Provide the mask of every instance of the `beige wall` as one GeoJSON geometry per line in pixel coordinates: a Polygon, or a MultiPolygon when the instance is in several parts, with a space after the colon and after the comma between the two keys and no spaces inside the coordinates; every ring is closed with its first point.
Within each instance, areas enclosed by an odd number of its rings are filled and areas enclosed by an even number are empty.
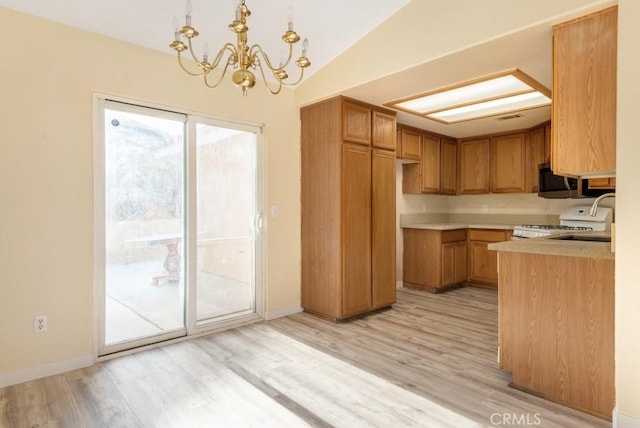
{"type": "MultiPolygon", "coordinates": [[[[573,12],[582,13],[612,2],[614,0],[485,0],[481,1],[455,0],[424,1],[414,0],[321,70],[302,83],[295,91],[296,101],[300,106],[337,93],[344,90],[418,65],[549,20],[573,12]],[[442,37],[432,37],[435,33],[442,37]]],[[[411,93],[415,88],[415,80],[405,79],[398,83],[401,92],[411,93]]]]}
{"type": "Polygon", "coordinates": [[[161,53],[41,20],[0,8],[0,35],[6,42],[0,67],[0,196],[1,200],[0,227],[0,374],[93,353],[93,297],[93,92],[99,92],[234,120],[264,124],[266,152],[266,207],[279,204],[279,217],[266,220],[266,261],[267,311],[298,306],[300,301],[299,138],[298,112],[290,89],[274,97],[258,86],[245,98],[231,84],[216,90],[205,89],[199,79],[190,78],[180,71],[173,55],[161,53]],[[49,328],[46,334],[33,334],[33,315],[48,315],[49,328]]]}
{"type": "Polygon", "coordinates": [[[640,230],[638,223],[640,208],[640,199],[637,185],[640,181],[640,123],[637,118],[640,101],[640,56],[638,50],[640,11],[640,3],[636,0],[619,0],[618,79],[617,165],[616,232],[616,337],[616,387],[617,407],[620,414],[635,418],[640,427],[640,266],[638,255],[638,244],[640,240],[640,230]]]}

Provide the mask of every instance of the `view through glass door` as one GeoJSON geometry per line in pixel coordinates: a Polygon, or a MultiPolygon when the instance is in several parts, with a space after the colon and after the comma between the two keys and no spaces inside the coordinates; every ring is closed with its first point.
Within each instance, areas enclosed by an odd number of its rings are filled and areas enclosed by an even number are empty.
{"type": "Polygon", "coordinates": [[[260,266],[259,165],[258,136],[255,129],[234,128],[185,115],[104,100],[99,103],[103,132],[100,151],[104,155],[101,176],[103,194],[97,208],[103,229],[97,232],[97,242],[104,241],[97,267],[97,279],[102,299],[99,354],[106,354],[172,338],[257,316],[257,300],[260,288],[260,266]]]}
{"type": "Polygon", "coordinates": [[[105,185],[104,218],[105,222],[104,279],[104,348],[114,351],[151,341],[185,334],[185,284],[184,265],[185,219],[184,214],[185,116],[108,102],[104,109],[104,175],[105,185]]]}
{"type": "Polygon", "coordinates": [[[254,132],[228,128],[210,123],[195,123],[197,170],[197,256],[195,262],[197,286],[196,311],[197,324],[201,325],[221,319],[255,313],[256,305],[256,241],[261,220],[257,214],[257,138],[254,132]]]}

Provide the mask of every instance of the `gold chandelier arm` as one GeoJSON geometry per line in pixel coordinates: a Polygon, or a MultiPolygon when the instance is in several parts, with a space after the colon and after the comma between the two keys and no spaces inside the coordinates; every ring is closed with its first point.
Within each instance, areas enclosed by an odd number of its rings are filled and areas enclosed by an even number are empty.
{"type": "Polygon", "coordinates": [[[274,67],[266,53],[263,50],[259,44],[253,44],[250,49],[249,54],[252,59],[259,54],[260,54],[266,63],[267,67],[272,71],[282,70],[286,68],[289,64],[292,58],[293,52],[293,44],[289,44],[289,53],[286,61],[281,65],[277,67],[274,67]]]}
{"type": "Polygon", "coordinates": [[[272,89],[266,78],[264,71],[260,62],[256,63],[256,68],[259,69],[262,77],[263,82],[265,86],[270,93],[274,95],[278,94],[281,91],[283,83],[282,80],[278,79],[278,86],[276,90],[272,89]]]}
{"type": "Polygon", "coordinates": [[[202,70],[198,72],[193,72],[186,68],[184,64],[183,63],[181,54],[178,51],[178,60],[179,64],[183,71],[189,75],[194,76],[201,76],[205,74],[206,74],[206,72],[202,70]]]}
{"type": "Polygon", "coordinates": [[[229,57],[225,66],[220,76],[217,81],[213,84],[210,84],[208,79],[209,75],[209,73],[205,74],[204,78],[204,82],[207,87],[211,88],[215,88],[220,84],[224,77],[227,71],[228,67],[234,63],[232,57],[229,57]]]}
{"type": "MultiPolygon", "coordinates": [[[[229,51],[231,55],[228,61],[232,59],[233,58],[237,57],[235,46],[230,43],[227,43],[221,48],[213,62],[211,64],[211,68],[214,69],[217,67],[220,61],[223,57],[225,51],[229,51]]],[[[227,64],[226,68],[229,64],[227,64]]]]}
{"type": "Polygon", "coordinates": [[[199,65],[201,64],[201,62],[195,55],[192,45],[192,38],[187,38],[188,42],[188,49],[194,62],[199,65]]]}
{"type": "Polygon", "coordinates": [[[300,67],[300,75],[298,79],[294,82],[282,82],[282,84],[289,86],[298,85],[296,84],[300,83],[303,78],[305,68],[304,67],[300,67]]]}

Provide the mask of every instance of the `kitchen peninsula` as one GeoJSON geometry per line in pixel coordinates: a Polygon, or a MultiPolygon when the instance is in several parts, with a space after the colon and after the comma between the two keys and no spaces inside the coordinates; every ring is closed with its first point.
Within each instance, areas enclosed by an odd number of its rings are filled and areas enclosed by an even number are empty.
{"type": "Polygon", "coordinates": [[[496,243],[489,245],[489,249],[497,250],[499,255],[499,355],[501,368],[512,373],[512,386],[611,421],[614,404],[614,257],[610,242],[597,242],[609,236],[607,232],[592,232],[584,234],[566,234],[549,237],[496,243]]]}

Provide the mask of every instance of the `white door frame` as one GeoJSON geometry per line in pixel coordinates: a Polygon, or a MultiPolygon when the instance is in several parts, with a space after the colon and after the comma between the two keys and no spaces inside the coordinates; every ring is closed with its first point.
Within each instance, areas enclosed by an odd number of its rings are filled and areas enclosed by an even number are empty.
{"type": "Polygon", "coordinates": [[[182,340],[191,336],[197,336],[261,320],[264,316],[265,300],[265,242],[266,226],[263,219],[265,200],[265,156],[263,126],[259,124],[213,117],[192,111],[139,101],[101,93],[94,93],[93,98],[93,189],[94,195],[93,200],[94,218],[93,231],[94,255],[93,259],[94,325],[93,354],[95,360],[106,358],[118,353],[129,353],[134,349],[144,349],[158,346],[159,342],[182,340]],[[147,112],[151,111],[161,117],[183,117],[186,125],[185,162],[185,258],[185,327],[180,329],[155,336],[104,348],[105,336],[105,256],[105,224],[105,204],[104,107],[111,102],[128,105],[127,110],[134,112],[147,112]],[[195,123],[201,123],[256,133],[256,227],[254,276],[255,292],[255,312],[211,323],[196,323],[196,296],[195,277],[196,262],[192,254],[196,254],[196,188],[195,123]]]}

